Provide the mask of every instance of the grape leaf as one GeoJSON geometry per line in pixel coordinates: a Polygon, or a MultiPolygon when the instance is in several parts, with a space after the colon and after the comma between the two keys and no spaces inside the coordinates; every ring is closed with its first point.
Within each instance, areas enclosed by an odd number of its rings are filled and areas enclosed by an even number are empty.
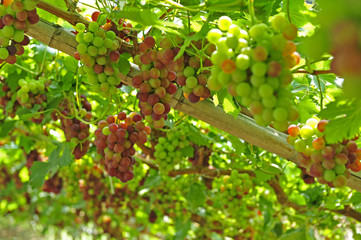
{"type": "Polygon", "coordinates": [[[21,135],[19,141],[19,147],[25,148],[24,149],[26,153],[29,153],[31,149],[34,144],[34,142],[27,137],[23,135],[21,135]]]}
{"type": "Polygon", "coordinates": [[[228,93],[224,99],[223,102],[223,108],[225,112],[233,116],[233,117],[237,117],[240,111],[233,101],[233,97],[228,93]]]}
{"type": "Polygon", "coordinates": [[[200,133],[198,129],[196,127],[192,126],[189,128],[191,131],[192,132],[188,135],[188,139],[189,139],[194,143],[200,146],[205,146],[210,147],[210,141],[213,141],[207,135],[200,133]]]}
{"type": "Polygon", "coordinates": [[[175,238],[173,239],[178,240],[184,240],[187,235],[187,234],[191,227],[191,222],[189,219],[185,219],[182,217],[176,217],[175,222],[175,227],[176,231],[175,238]]]}
{"type": "Polygon", "coordinates": [[[319,111],[317,105],[310,99],[302,99],[297,106],[297,108],[299,112],[300,118],[300,122],[305,122],[310,118],[316,113],[319,111]]]}
{"type": "Polygon", "coordinates": [[[9,121],[1,122],[0,127],[0,137],[4,137],[8,135],[8,134],[14,127],[17,121],[11,120],[9,121]]]}
{"type": "Polygon", "coordinates": [[[186,196],[185,196],[188,202],[195,208],[204,205],[206,199],[206,195],[204,187],[204,185],[201,185],[197,183],[193,183],[195,184],[192,184],[186,196]]]}
{"type": "Polygon", "coordinates": [[[194,155],[194,148],[191,146],[186,146],[188,147],[183,147],[185,148],[181,149],[182,155],[184,157],[193,157],[194,155]]]}
{"type": "Polygon", "coordinates": [[[18,81],[26,76],[26,72],[25,71],[21,71],[21,73],[19,74],[16,72],[12,72],[14,73],[9,74],[6,80],[6,82],[10,88],[12,92],[15,92],[19,85],[18,86],[18,81]]]}
{"type": "Polygon", "coordinates": [[[358,135],[361,125],[361,105],[360,101],[356,100],[342,99],[338,99],[337,101],[327,104],[327,108],[320,112],[321,119],[322,118],[330,120],[326,127],[325,132],[326,141],[331,144],[341,141],[344,139],[349,139],[353,138],[357,133],[358,135]]]}
{"type": "Polygon", "coordinates": [[[228,136],[227,134],[227,139],[231,142],[234,149],[237,154],[241,154],[244,153],[246,147],[242,141],[238,138],[234,136],[229,134],[228,136]]]}
{"type": "Polygon", "coordinates": [[[29,182],[32,188],[37,188],[41,187],[44,183],[45,182],[45,178],[49,171],[53,169],[48,162],[43,162],[35,161],[30,169],[31,175],[30,173],[30,178],[29,182]]]}
{"type": "Polygon", "coordinates": [[[297,240],[302,240],[307,239],[306,234],[305,228],[303,227],[301,228],[287,232],[280,237],[279,239],[282,240],[290,240],[288,239],[297,240]]]}
{"type": "Polygon", "coordinates": [[[49,161],[47,162],[34,162],[30,170],[31,174],[30,175],[30,181],[29,181],[32,188],[37,188],[41,187],[44,183],[46,175],[51,171],[56,171],[59,167],[63,167],[68,165],[70,164],[72,159],[71,154],[70,148],[71,144],[66,142],[65,143],[61,143],[55,142],[56,148],[53,150],[49,156],[49,161]]]}
{"type": "Polygon", "coordinates": [[[127,55],[123,53],[123,54],[120,55],[119,62],[117,65],[119,70],[122,74],[127,75],[129,73],[131,66],[128,60],[129,57],[127,58],[128,55],[127,55]]]}

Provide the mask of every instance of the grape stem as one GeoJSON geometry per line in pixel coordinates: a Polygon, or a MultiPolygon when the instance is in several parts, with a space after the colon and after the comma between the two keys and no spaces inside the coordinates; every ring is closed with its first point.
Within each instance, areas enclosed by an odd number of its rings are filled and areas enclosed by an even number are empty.
{"type": "Polygon", "coordinates": [[[256,19],[254,9],[254,0],[249,0],[248,4],[248,8],[251,19],[252,24],[253,26],[256,22],[256,19]]]}
{"type": "Polygon", "coordinates": [[[302,73],[314,75],[327,74],[333,73],[333,71],[331,69],[327,70],[315,70],[311,71],[303,69],[299,69],[293,72],[294,73],[302,73]]]}
{"type": "Polygon", "coordinates": [[[287,1],[287,14],[289,22],[292,23],[290,13],[290,9],[289,5],[290,1],[288,0],[287,1]]]}

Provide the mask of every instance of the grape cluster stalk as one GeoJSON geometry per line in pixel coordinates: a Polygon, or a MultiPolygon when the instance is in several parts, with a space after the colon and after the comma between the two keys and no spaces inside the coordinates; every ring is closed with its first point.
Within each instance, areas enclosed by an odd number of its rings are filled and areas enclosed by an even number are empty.
{"type": "Polygon", "coordinates": [[[81,158],[88,152],[90,142],[88,138],[89,138],[89,126],[88,122],[92,119],[91,105],[83,94],[80,97],[81,100],[80,105],[81,103],[80,109],[72,102],[67,99],[63,100],[60,105],[60,113],[55,111],[52,114],[52,119],[55,121],[60,119],[61,124],[61,128],[64,132],[66,141],[75,143],[76,145],[72,153],[77,160],[81,158]],[[81,116],[82,121],[75,117],[79,111],[81,116]]]}

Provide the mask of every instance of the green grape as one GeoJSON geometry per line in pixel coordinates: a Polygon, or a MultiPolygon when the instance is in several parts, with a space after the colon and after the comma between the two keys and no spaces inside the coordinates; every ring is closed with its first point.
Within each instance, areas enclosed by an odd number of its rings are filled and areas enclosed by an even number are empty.
{"type": "Polygon", "coordinates": [[[237,48],[239,44],[239,40],[237,36],[231,34],[227,34],[226,43],[228,47],[228,48],[235,49],[237,48]]]}
{"type": "Polygon", "coordinates": [[[334,171],[329,169],[326,169],[324,172],[324,176],[323,174],[324,179],[328,182],[330,182],[334,181],[334,180],[336,177],[336,175],[334,171]]]}
{"type": "Polygon", "coordinates": [[[90,32],[86,32],[83,37],[84,41],[89,43],[93,41],[94,37],[94,35],[90,32]]]}
{"type": "Polygon", "coordinates": [[[2,35],[8,38],[11,38],[13,36],[15,29],[14,31],[14,27],[10,26],[4,26],[2,30],[1,31],[2,35]]]}
{"type": "Polygon", "coordinates": [[[224,73],[226,72],[221,71],[220,73],[219,71],[217,78],[219,83],[224,86],[227,86],[230,81],[231,83],[232,78],[231,80],[231,75],[229,74],[224,73]]]}
{"type": "Polygon", "coordinates": [[[246,97],[250,95],[252,90],[251,86],[249,86],[251,85],[245,82],[243,82],[239,84],[236,87],[236,92],[238,96],[242,97],[246,97]]]}
{"type": "Polygon", "coordinates": [[[98,37],[94,37],[93,41],[92,42],[94,46],[98,48],[102,46],[103,46],[104,42],[102,38],[98,37]]]}
{"type": "Polygon", "coordinates": [[[261,40],[264,36],[266,32],[267,27],[268,26],[262,23],[261,23],[252,26],[249,31],[249,35],[257,41],[261,40]]]}
{"type": "Polygon", "coordinates": [[[15,30],[15,31],[12,37],[13,37],[13,40],[17,42],[22,42],[24,39],[24,31],[20,30],[15,30]]]}
{"type": "Polygon", "coordinates": [[[232,81],[236,83],[242,82],[246,80],[247,78],[247,72],[245,71],[239,70],[241,69],[236,69],[233,73],[232,71],[231,77],[232,75],[232,81]]]}
{"type": "Polygon", "coordinates": [[[227,16],[223,16],[221,17],[220,17],[218,21],[218,25],[219,29],[221,29],[223,31],[227,31],[232,24],[232,19],[227,16]]]}
{"type": "Polygon", "coordinates": [[[251,70],[253,74],[254,75],[260,77],[265,76],[265,75],[267,71],[267,64],[264,62],[256,62],[252,65],[251,70]]]}
{"type": "Polygon", "coordinates": [[[187,77],[187,78],[195,75],[195,69],[189,66],[187,66],[183,71],[184,76],[187,77]]]}
{"type": "Polygon", "coordinates": [[[222,32],[218,29],[212,29],[208,32],[207,37],[207,38],[210,43],[216,44],[218,41],[222,36],[222,32]]]}
{"type": "Polygon", "coordinates": [[[221,66],[223,62],[227,59],[228,59],[228,57],[223,51],[223,53],[218,51],[217,49],[216,52],[215,50],[211,56],[211,59],[212,63],[216,65],[217,66],[221,66]]]}
{"type": "Polygon", "coordinates": [[[278,107],[274,110],[273,114],[273,118],[274,116],[275,121],[280,122],[286,121],[288,117],[288,112],[285,108],[281,107],[278,107]]]}
{"type": "Polygon", "coordinates": [[[97,22],[93,21],[92,23],[91,21],[88,27],[89,31],[93,32],[94,34],[99,28],[99,24],[97,22]]]}
{"type": "Polygon", "coordinates": [[[265,106],[267,108],[274,108],[277,104],[277,98],[273,95],[270,96],[265,98],[262,98],[262,102],[263,106],[265,106]]]}
{"type": "Polygon", "coordinates": [[[250,64],[250,59],[248,55],[243,54],[239,54],[236,59],[236,65],[238,69],[243,70],[247,70],[249,68],[250,64]]]}
{"type": "Polygon", "coordinates": [[[311,126],[307,125],[303,126],[300,130],[300,136],[305,139],[309,138],[313,135],[314,131],[314,130],[311,126]]]}
{"type": "Polygon", "coordinates": [[[94,46],[88,46],[87,51],[87,52],[90,56],[94,57],[98,55],[98,49],[94,46]]]}
{"type": "Polygon", "coordinates": [[[88,74],[87,77],[88,83],[92,85],[99,83],[98,82],[97,76],[92,74],[88,74]]]}
{"type": "Polygon", "coordinates": [[[107,31],[106,34],[106,38],[108,38],[112,40],[115,40],[116,36],[115,32],[111,31],[107,31]]]}
{"type": "Polygon", "coordinates": [[[77,49],[77,50],[79,53],[80,54],[85,54],[86,53],[88,48],[87,45],[83,44],[78,44],[77,49]]]}
{"type": "Polygon", "coordinates": [[[2,47],[0,49],[0,59],[6,59],[9,55],[9,53],[7,49],[2,47]]]}
{"type": "Polygon", "coordinates": [[[261,77],[254,75],[252,75],[250,79],[251,84],[255,87],[260,87],[265,81],[265,77],[261,76],[261,77]]]}
{"type": "Polygon", "coordinates": [[[75,30],[80,33],[84,32],[86,28],[84,24],[82,23],[77,23],[75,26],[75,30]]]}
{"type": "Polygon", "coordinates": [[[262,84],[259,88],[259,93],[262,98],[267,98],[272,96],[273,94],[273,90],[271,86],[265,83],[266,84],[262,84]]]}
{"type": "Polygon", "coordinates": [[[192,89],[198,85],[198,81],[196,77],[192,76],[188,77],[187,77],[186,81],[186,85],[187,87],[192,89]]]}

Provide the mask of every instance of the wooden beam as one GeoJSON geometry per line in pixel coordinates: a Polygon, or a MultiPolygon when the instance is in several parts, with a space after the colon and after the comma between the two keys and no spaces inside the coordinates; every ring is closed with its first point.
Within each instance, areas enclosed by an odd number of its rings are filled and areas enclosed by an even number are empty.
{"type": "MultiPolygon", "coordinates": [[[[251,118],[243,114],[239,114],[237,118],[225,113],[223,109],[219,106],[216,107],[211,101],[202,101],[195,104],[191,103],[183,97],[182,91],[178,90],[171,102],[171,106],[175,109],[207,123],[217,128],[244,140],[245,141],[293,162],[299,164],[297,160],[297,153],[292,146],[287,143],[285,134],[271,128],[257,125],[251,118]]],[[[57,25],[52,24],[41,19],[37,24],[31,26],[27,34],[32,37],[45,44],[69,55],[73,56],[77,45],[74,34],[64,29],[57,25]]],[[[361,173],[351,173],[351,177],[348,181],[347,185],[351,188],[361,192],[361,173]]],[[[122,77],[124,82],[131,85],[131,78],[139,73],[139,69],[136,65],[132,64],[131,70],[128,75],[122,77]]]]}

